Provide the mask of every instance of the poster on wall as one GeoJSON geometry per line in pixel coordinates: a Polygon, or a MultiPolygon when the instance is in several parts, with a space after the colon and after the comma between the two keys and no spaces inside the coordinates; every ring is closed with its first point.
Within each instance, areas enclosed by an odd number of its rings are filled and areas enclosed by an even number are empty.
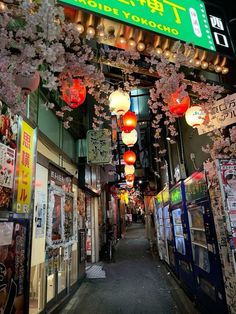
{"type": "Polygon", "coordinates": [[[44,236],[45,224],[46,205],[47,203],[46,199],[46,195],[45,193],[41,191],[37,191],[36,196],[35,215],[35,237],[37,238],[41,238],[44,236]]]}
{"type": "Polygon", "coordinates": [[[74,202],[73,195],[67,193],[65,196],[64,213],[64,237],[66,242],[68,242],[73,239],[74,234],[75,230],[74,225],[74,205],[73,207],[74,202]]]}
{"type": "Polygon", "coordinates": [[[12,210],[13,190],[13,185],[15,166],[15,155],[17,136],[17,126],[18,120],[17,116],[11,113],[10,109],[0,103],[0,211],[7,211],[12,210]]]}
{"type": "Polygon", "coordinates": [[[52,247],[56,247],[56,246],[64,241],[64,223],[63,225],[64,217],[64,213],[65,195],[63,190],[57,187],[51,187],[49,191],[49,202],[47,218],[47,245],[52,247]]]}
{"type": "Polygon", "coordinates": [[[220,177],[221,189],[225,203],[225,206],[228,225],[228,229],[231,233],[232,234],[232,238],[230,242],[231,243],[231,247],[232,249],[236,249],[236,160],[225,160],[221,159],[223,160],[219,160],[219,173],[220,177]]]}
{"type": "Polygon", "coordinates": [[[61,170],[61,169],[50,163],[49,166],[49,181],[52,186],[54,186],[54,185],[59,187],[67,193],[71,193],[72,191],[72,176],[61,170]]]}
{"type": "Polygon", "coordinates": [[[5,230],[6,234],[1,238],[0,245],[0,313],[25,313],[25,305],[24,296],[26,288],[26,262],[27,255],[26,250],[27,232],[27,228],[25,224],[19,221],[15,221],[13,222],[0,222],[0,230],[5,230]]]}

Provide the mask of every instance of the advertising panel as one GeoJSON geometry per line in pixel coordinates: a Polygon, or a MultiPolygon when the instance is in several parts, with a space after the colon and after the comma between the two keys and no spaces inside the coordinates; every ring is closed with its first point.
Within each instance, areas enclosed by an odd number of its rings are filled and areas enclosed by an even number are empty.
{"type": "Polygon", "coordinates": [[[142,1],[138,0],[119,0],[115,1],[105,0],[101,1],[79,0],[61,0],[59,2],[77,7],[129,24],[154,32],[187,42],[216,52],[216,48],[211,34],[210,27],[206,13],[205,6],[203,2],[199,0],[176,0],[172,1],[166,0],[152,1],[146,0],[142,1]]]}
{"type": "Polygon", "coordinates": [[[25,121],[20,118],[19,121],[19,132],[18,130],[19,137],[18,154],[17,160],[16,185],[17,189],[16,206],[16,211],[19,213],[27,213],[31,210],[32,202],[33,186],[34,186],[33,182],[35,171],[36,157],[35,159],[36,149],[36,130],[32,127],[25,121]]]}

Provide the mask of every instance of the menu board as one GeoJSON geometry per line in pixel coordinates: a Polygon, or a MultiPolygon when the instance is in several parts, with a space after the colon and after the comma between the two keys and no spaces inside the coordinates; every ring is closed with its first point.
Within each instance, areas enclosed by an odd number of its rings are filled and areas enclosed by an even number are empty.
{"type": "Polygon", "coordinates": [[[180,254],[184,255],[186,254],[186,250],[184,238],[182,223],[181,218],[181,209],[179,208],[174,210],[173,209],[172,213],[174,229],[175,239],[176,249],[180,254]]]}
{"type": "Polygon", "coordinates": [[[15,221],[13,222],[0,222],[1,237],[0,238],[0,313],[26,313],[25,308],[25,302],[24,297],[26,289],[26,271],[27,255],[26,251],[27,235],[27,228],[26,224],[22,221],[15,221]]]}

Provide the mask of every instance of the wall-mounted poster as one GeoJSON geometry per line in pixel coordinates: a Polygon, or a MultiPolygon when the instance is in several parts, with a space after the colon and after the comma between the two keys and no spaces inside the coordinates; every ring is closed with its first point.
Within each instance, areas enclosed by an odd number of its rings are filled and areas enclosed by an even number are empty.
{"type": "Polygon", "coordinates": [[[27,226],[21,221],[16,221],[12,222],[0,222],[0,230],[7,230],[7,233],[4,237],[4,239],[1,238],[0,247],[0,313],[26,313],[24,296],[26,289],[26,269],[27,255],[26,251],[27,233],[27,226]]]}
{"type": "Polygon", "coordinates": [[[67,193],[65,196],[64,211],[64,233],[65,241],[67,242],[73,239],[74,233],[74,208],[73,204],[74,200],[73,199],[73,195],[71,195],[67,193]]]}
{"type": "Polygon", "coordinates": [[[37,191],[36,196],[35,203],[36,201],[35,210],[35,236],[36,238],[40,238],[44,236],[45,224],[46,202],[47,203],[46,199],[46,195],[45,193],[41,191],[37,191]]]}
{"type": "Polygon", "coordinates": [[[63,190],[58,187],[54,186],[56,187],[51,187],[49,191],[49,202],[47,220],[47,245],[52,247],[56,246],[64,241],[64,223],[63,225],[64,217],[64,213],[65,195],[63,190]]]}

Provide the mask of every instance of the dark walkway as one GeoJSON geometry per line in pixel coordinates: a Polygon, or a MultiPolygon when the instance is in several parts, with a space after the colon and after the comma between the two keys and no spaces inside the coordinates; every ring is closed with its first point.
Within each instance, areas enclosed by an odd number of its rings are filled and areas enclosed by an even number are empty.
{"type": "Polygon", "coordinates": [[[165,314],[196,313],[191,303],[169,273],[165,266],[155,257],[150,253],[148,243],[145,237],[145,230],[141,224],[134,224],[129,228],[125,239],[120,240],[116,250],[116,262],[103,265],[106,272],[106,279],[86,279],[74,296],[60,313],[67,314],[77,313],[80,314],[165,314]]]}

